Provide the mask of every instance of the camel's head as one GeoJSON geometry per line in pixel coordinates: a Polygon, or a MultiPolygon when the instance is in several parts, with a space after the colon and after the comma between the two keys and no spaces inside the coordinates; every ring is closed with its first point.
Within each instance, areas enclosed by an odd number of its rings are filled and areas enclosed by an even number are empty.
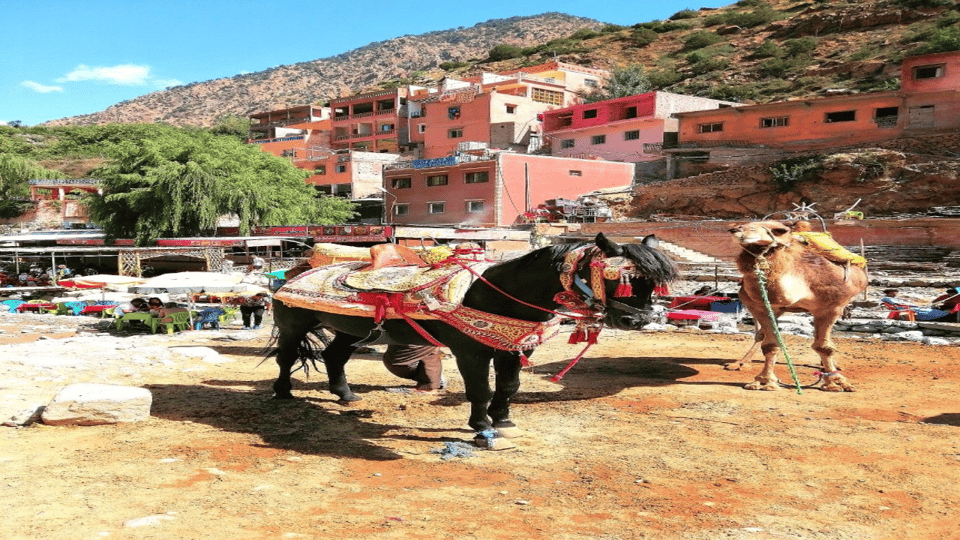
{"type": "Polygon", "coordinates": [[[792,241],[792,234],[793,230],[790,225],[776,221],[762,221],[760,222],[751,222],[735,226],[729,230],[738,244],[745,249],[754,248],[768,249],[782,245],[789,245],[792,241]]]}

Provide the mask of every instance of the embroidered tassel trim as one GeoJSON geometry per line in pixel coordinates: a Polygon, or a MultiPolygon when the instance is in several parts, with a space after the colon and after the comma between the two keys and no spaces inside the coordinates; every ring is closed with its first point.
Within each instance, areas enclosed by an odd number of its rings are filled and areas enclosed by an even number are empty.
{"type": "Polygon", "coordinates": [[[620,281],[614,294],[615,297],[628,297],[633,296],[632,286],[626,273],[623,273],[620,278],[620,281]]]}
{"type": "Polygon", "coordinates": [[[529,367],[531,364],[527,356],[522,352],[518,352],[519,359],[521,367],[529,367]]]}

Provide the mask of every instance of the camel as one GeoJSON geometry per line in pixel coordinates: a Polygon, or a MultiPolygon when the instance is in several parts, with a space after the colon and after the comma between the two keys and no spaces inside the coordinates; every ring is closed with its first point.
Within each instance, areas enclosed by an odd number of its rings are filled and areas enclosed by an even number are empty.
{"type": "Polygon", "coordinates": [[[830,253],[802,241],[800,234],[809,230],[809,223],[788,224],[776,221],[744,223],[729,230],[742,249],[736,260],[743,277],[739,298],[758,324],[754,345],[740,361],[727,365],[726,369],[740,369],[750,364],[750,357],[759,343],[765,360],[762,370],[745,388],[752,390],[779,390],[779,381],[773,369],[779,347],[758,281],[758,271],[765,269],[767,295],[775,317],[787,312],[808,312],[813,316],[814,336],[812,347],[820,356],[824,391],[854,391],[853,387],[839,371],[834,360],[836,349],[831,336],[834,323],[839,319],[848,303],[866,288],[868,280],[862,259],[851,262],[855,257],[834,242],[830,253]]]}

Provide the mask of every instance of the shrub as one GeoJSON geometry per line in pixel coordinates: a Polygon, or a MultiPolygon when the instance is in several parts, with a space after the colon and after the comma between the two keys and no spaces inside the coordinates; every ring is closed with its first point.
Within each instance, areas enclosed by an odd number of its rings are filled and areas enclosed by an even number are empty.
{"type": "Polygon", "coordinates": [[[715,33],[706,31],[699,31],[691,34],[684,39],[684,49],[691,50],[701,49],[710,45],[720,42],[723,38],[715,33]]]}
{"type": "Polygon", "coordinates": [[[754,49],[752,56],[755,58],[772,58],[770,57],[778,58],[784,56],[785,52],[775,41],[765,41],[754,49]]]}
{"type": "Polygon", "coordinates": [[[814,51],[817,47],[818,43],[817,39],[810,36],[800,38],[798,39],[789,39],[784,44],[788,56],[794,56],[814,51]]]}
{"type": "Polygon", "coordinates": [[[641,23],[633,26],[636,29],[642,29],[644,28],[649,29],[661,34],[679,30],[687,30],[694,27],[690,24],[674,22],[652,21],[653,22],[641,23]]]}
{"type": "Polygon", "coordinates": [[[689,9],[684,9],[670,16],[668,20],[676,20],[697,18],[699,16],[699,12],[697,10],[689,9]]]}
{"type": "Polygon", "coordinates": [[[568,37],[571,40],[583,40],[592,38],[600,36],[600,32],[598,32],[590,28],[581,28],[568,37]]]}
{"type": "Polygon", "coordinates": [[[796,184],[809,178],[813,171],[820,168],[820,158],[799,157],[797,158],[789,158],[778,163],[769,169],[772,175],[772,179],[776,187],[776,192],[785,193],[791,191],[796,184]]]}
{"type": "Polygon", "coordinates": [[[522,50],[519,46],[508,44],[500,44],[491,49],[488,55],[488,61],[497,61],[515,58],[521,55],[522,50]]]}
{"type": "Polygon", "coordinates": [[[691,69],[694,75],[701,75],[724,70],[730,65],[730,61],[726,58],[714,56],[707,56],[702,58],[691,66],[691,69]]]}
{"type": "Polygon", "coordinates": [[[648,28],[640,28],[634,30],[631,34],[631,39],[634,44],[641,47],[645,46],[657,40],[660,34],[648,28]]]}
{"type": "Polygon", "coordinates": [[[674,69],[663,69],[661,70],[653,71],[647,74],[648,79],[652,88],[657,89],[661,89],[666,88],[681,81],[683,77],[674,69]]]}
{"type": "MultiPolygon", "coordinates": [[[[757,8],[750,12],[734,11],[728,11],[708,16],[704,21],[704,26],[733,25],[748,28],[759,26],[770,22],[777,19],[778,15],[776,11],[763,1],[749,3],[757,8]]],[[[743,4],[739,3],[736,5],[740,6],[743,4]]]]}
{"type": "Polygon", "coordinates": [[[960,50],[960,28],[956,27],[949,27],[940,29],[933,33],[929,40],[909,53],[911,56],[943,52],[948,52],[960,50]]]}
{"type": "Polygon", "coordinates": [[[613,33],[621,31],[626,29],[626,27],[618,25],[612,24],[608,24],[601,28],[600,33],[606,34],[607,33],[613,33]]]}
{"type": "Polygon", "coordinates": [[[449,61],[441,63],[438,67],[444,71],[448,71],[456,69],[463,67],[469,66],[471,64],[469,62],[449,61]]]}
{"type": "Polygon", "coordinates": [[[956,3],[955,0],[898,0],[898,3],[903,6],[909,8],[928,8],[951,7],[956,7],[956,3]]]}

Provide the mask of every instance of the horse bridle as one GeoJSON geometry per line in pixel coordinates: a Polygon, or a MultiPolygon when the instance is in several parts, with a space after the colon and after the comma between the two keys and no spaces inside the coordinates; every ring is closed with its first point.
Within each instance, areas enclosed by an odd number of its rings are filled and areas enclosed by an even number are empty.
{"type": "Polygon", "coordinates": [[[627,297],[633,295],[630,280],[644,275],[636,270],[636,266],[627,258],[622,256],[608,257],[596,246],[589,246],[573,250],[566,255],[561,266],[560,282],[565,290],[555,295],[554,301],[566,308],[582,314],[587,310],[591,318],[602,319],[609,306],[634,315],[642,315],[643,311],[607,297],[605,280],[615,280],[620,281],[614,297],[627,297]],[[590,268],[590,283],[585,282],[578,274],[583,267],[583,262],[588,260],[590,268]]]}

